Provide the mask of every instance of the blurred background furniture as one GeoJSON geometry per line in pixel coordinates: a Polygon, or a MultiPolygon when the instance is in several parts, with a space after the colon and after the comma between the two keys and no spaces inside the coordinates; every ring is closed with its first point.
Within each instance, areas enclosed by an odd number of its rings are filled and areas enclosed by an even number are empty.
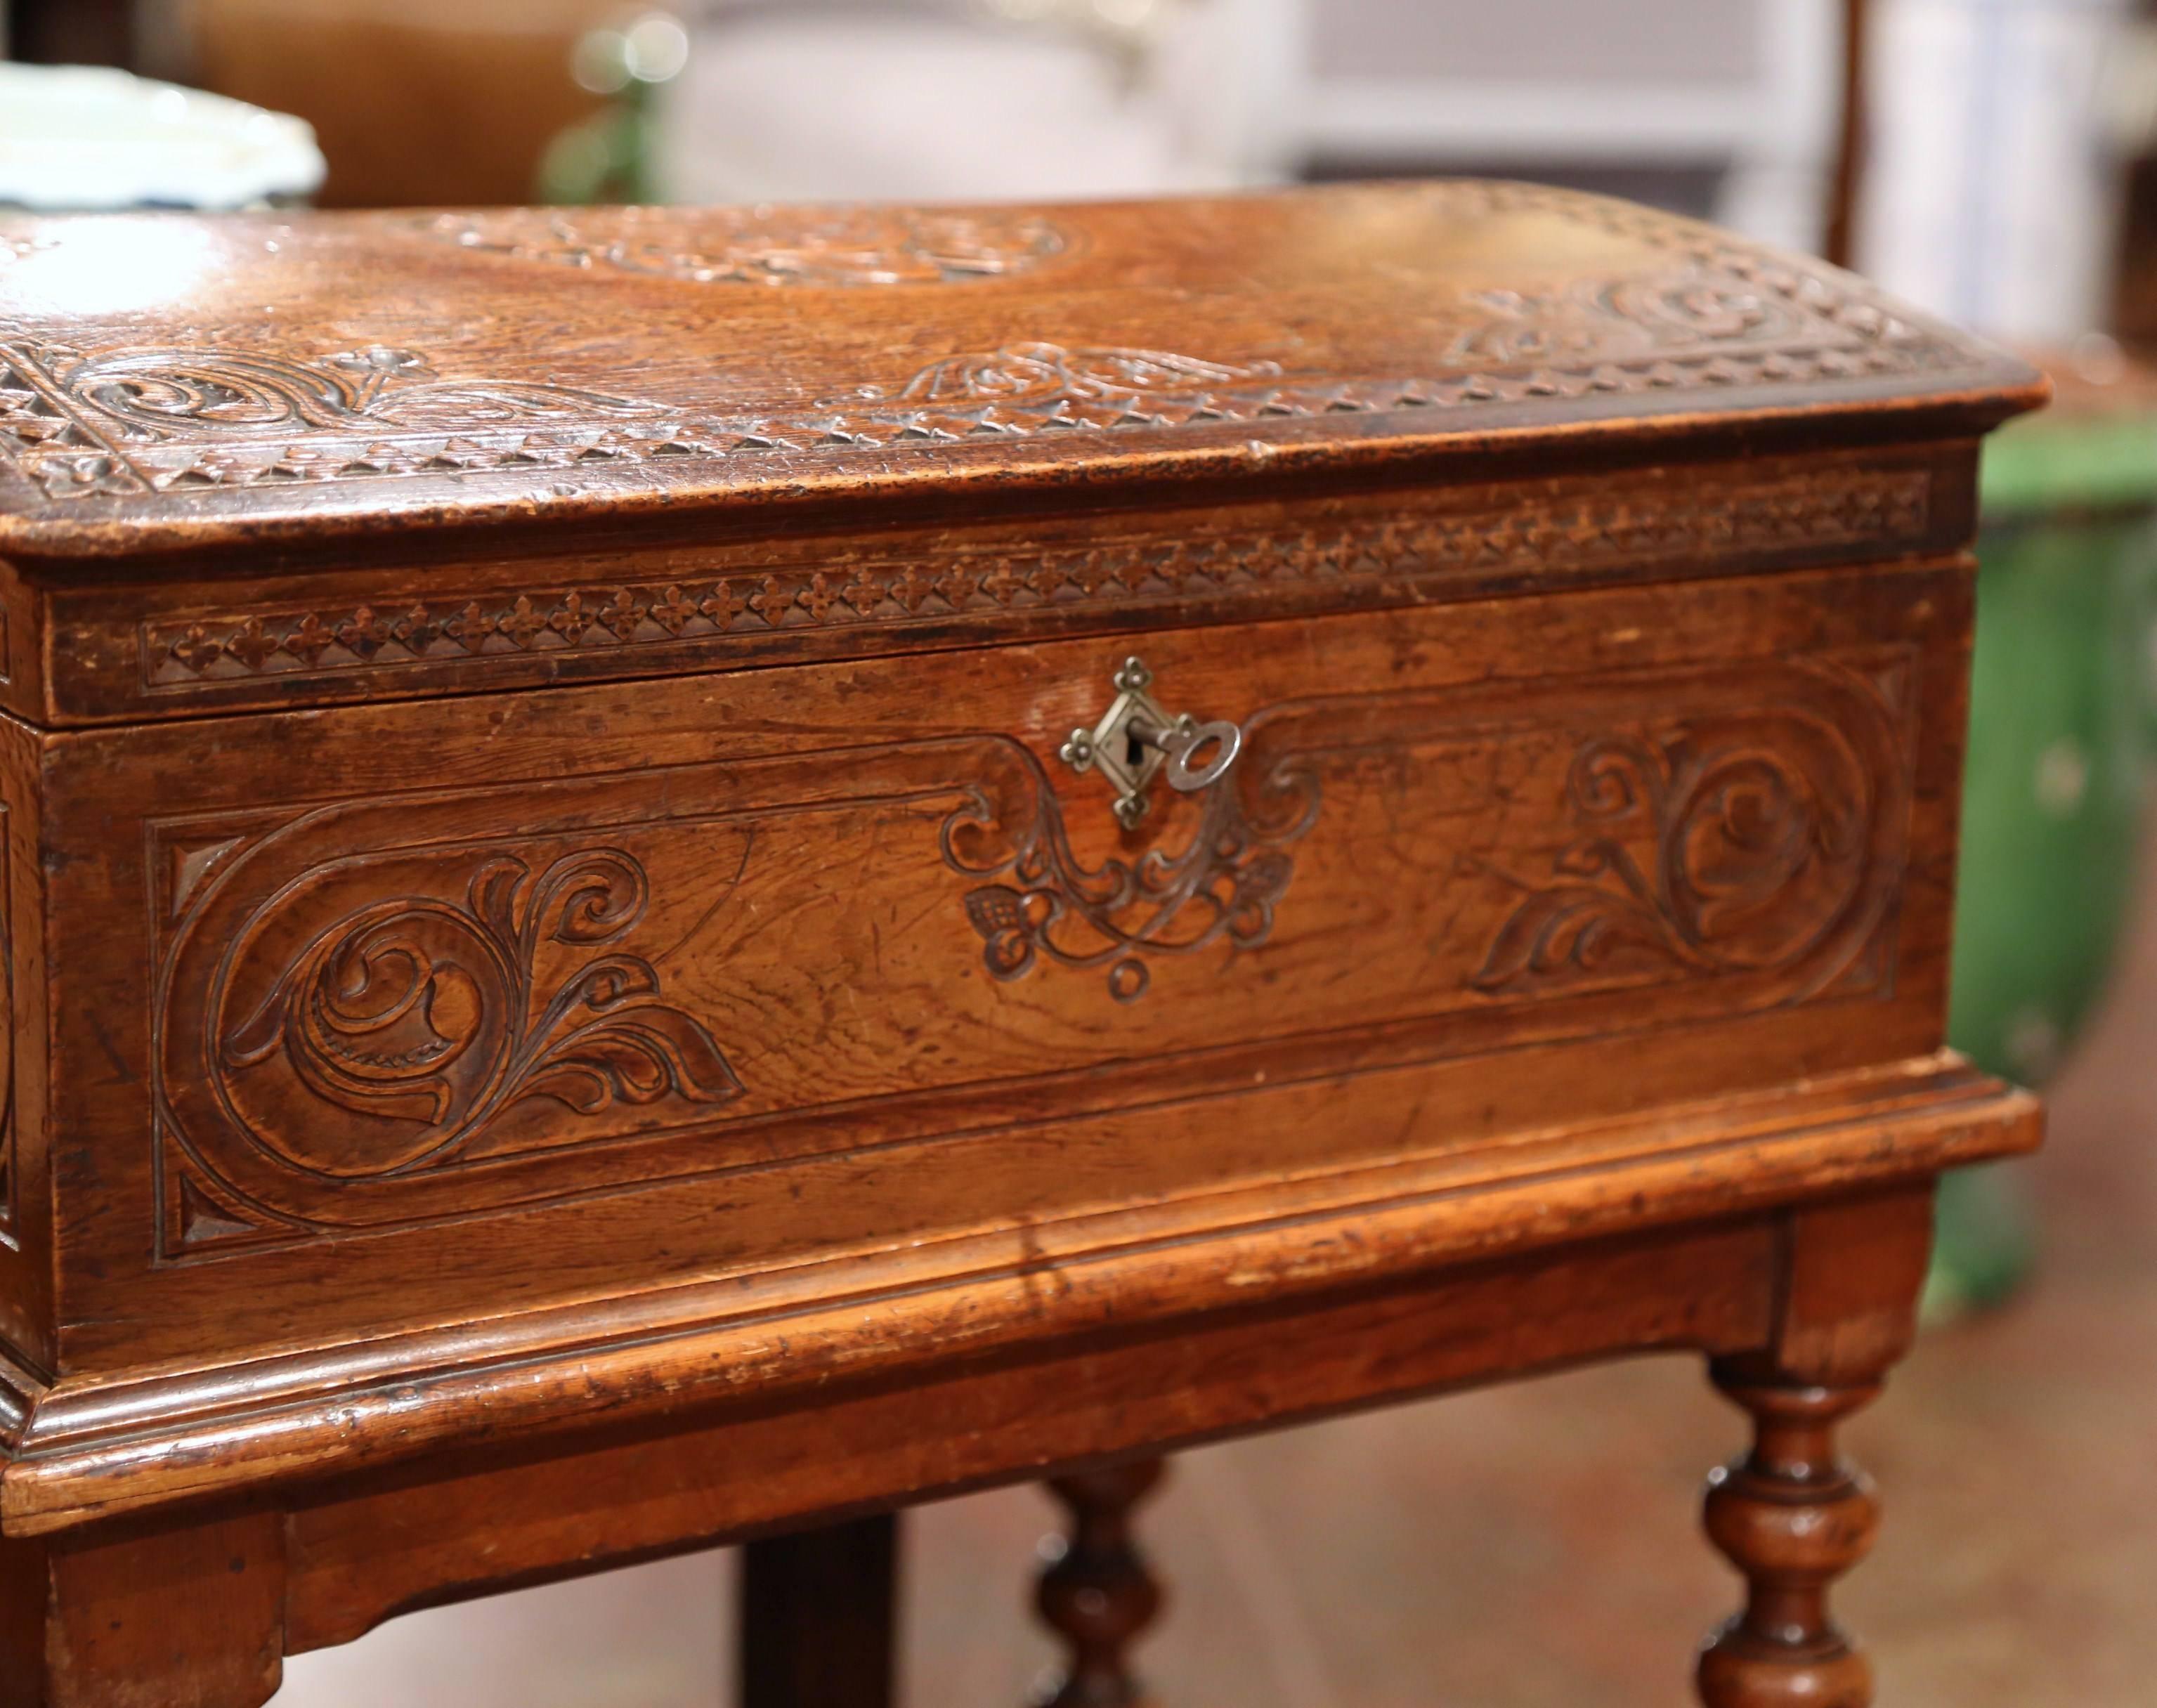
{"type": "Polygon", "coordinates": [[[965,200],[1154,193],[1266,182],[1290,175],[1300,160],[1290,91],[1300,0],[713,0],[693,13],[693,52],[664,104],[661,174],[672,198],[694,202],[839,199],[965,200]]]}
{"type": "Polygon", "coordinates": [[[192,0],[185,43],[194,79],[206,87],[301,116],[313,125],[331,166],[319,202],[340,207],[520,203],[531,199],[542,154],[556,135],[600,109],[605,97],[579,85],[574,75],[574,49],[593,23],[614,10],[585,0],[192,0]]]}
{"type": "MultiPolygon", "coordinates": [[[[2127,940],[2127,910],[2141,867],[2157,697],[2157,379],[2106,339],[2091,338],[2043,359],[2058,388],[2052,407],[2000,434],[1986,450],[1979,594],[1950,1023],[1955,1045],[1991,1069],[2035,1086],[2050,1084],[2078,1044],[2127,940]]],[[[2010,1173],[1976,1170],[1943,1183],[1938,1248],[1928,1309],[1936,1316],[2001,1301],[2023,1278],[2037,1243],[2032,1214],[2010,1173]]]]}
{"type": "MultiPolygon", "coordinates": [[[[1314,176],[1476,170],[1582,183],[1715,217],[1768,239],[1816,248],[1835,162],[1842,35],[1831,0],[1647,0],[1619,13],[1565,0],[1526,0],[1506,8],[1396,0],[695,0],[674,10],[698,45],[662,111],[659,183],[671,198],[1133,192],[1314,176]]],[[[600,0],[11,0],[23,57],[126,59],[308,119],[332,162],[327,205],[454,203],[528,199],[548,140],[593,113],[602,99],[571,75],[577,41],[592,30],[626,28],[653,8],[600,0]]]]}
{"type": "Polygon", "coordinates": [[[1835,167],[1843,34],[1830,0],[1636,0],[1622,6],[1583,7],[1573,0],[1509,0],[1506,4],[1429,3],[1429,0],[1309,0],[1304,137],[1313,170],[1328,177],[1449,168],[1559,181],[1632,196],[1716,219],[1763,240],[1817,250],[1835,167]]]}
{"type": "Polygon", "coordinates": [[[2062,343],[2099,325],[2109,291],[2122,167],[2107,102],[2123,39],[2123,0],[1871,0],[1862,183],[1852,259],[1859,269],[1907,299],[2000,337],[2062,343]]]}
{"type": "Polygon", "coordinates": [[[24,62],[57,64],[77,64],[126,67],[134,65],[139,45],[136,0],[10,0],[0,14],[0,51],[24,62]]]}

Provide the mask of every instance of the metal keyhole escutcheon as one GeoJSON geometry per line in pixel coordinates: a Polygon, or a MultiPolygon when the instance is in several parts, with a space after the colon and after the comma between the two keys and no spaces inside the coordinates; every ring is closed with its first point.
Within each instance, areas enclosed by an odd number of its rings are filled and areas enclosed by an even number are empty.
{"type": "Polygon", "coordinates": [[[1235,723],[1225,720],[1200,721],[1190,713],[1169,713],[1150,693],[1154,676],[1139,658],[1132,656],[1112,679],[1119,695],[1092,729],[1075,728],[1059,753],[1078,772],[1098,771],[1117,793],[1113,812],[1125,830],[1135,827],[1149,810],[1149,790],[1156,775],[1178,792],[1196,793],[1212,786],[1228,774],[1241,750],[1243,733],[1235,723]]]}

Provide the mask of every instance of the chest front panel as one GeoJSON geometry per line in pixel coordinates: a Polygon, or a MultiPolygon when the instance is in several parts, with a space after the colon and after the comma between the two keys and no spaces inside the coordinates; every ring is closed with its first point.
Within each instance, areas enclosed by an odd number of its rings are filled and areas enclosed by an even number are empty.
{"type": "Polygon", "coordinates": [[[1633,588],[507,694],[120,728],[67,738],[48,752],[45,818],[54,1013],[57,1237],[69,1258],[59,1314],[69,1361],[183,1355],[212,1301],[235,1346],[412,1323],[414,1300],[445,1321],[622,1287],[773,1269],[1277,1176],[1314,1176],[1924,1052],[1938,1043],[1968,600],[1965,570],[1946,564],[1633,588]],[[1063,756],[1074,730],[1097,727],[1134,652],[1161,707],[1238,726],[1243,750],[1221,781],[1181,795],[1156,775],[1135,828],[1119,822],[1109,783],[1063,756]]]}

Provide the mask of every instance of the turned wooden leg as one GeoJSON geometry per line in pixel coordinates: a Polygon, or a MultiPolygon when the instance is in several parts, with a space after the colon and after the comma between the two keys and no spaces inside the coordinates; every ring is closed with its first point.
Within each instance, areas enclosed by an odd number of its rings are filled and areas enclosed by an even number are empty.
{"type": "Polygon", "coordinates": [[[1071,1521],[1063,1550],[1041,1575],[1036,1599],[1042,1616],[1069,1647],[1069,1664],[1042,1687],[1037,1699],[1048,1708],[1131,1708],[1146,1700],[1127,1662],[1127,1650],[1161,1612],[1164,1594],[1131,1536],[1130,1514],[1159,1483],[1166,1466],[1157,1458],[1050,1481],[1050,1486],[1068,1510],[1071,1521]]]}
{"type": "Polygon", "coordinates": [[[891,1708],[895,1694],[898,1520],[895,1514],[878,1515],[754,1542],[744,1546],[739,1591],[741,1708],[891,1708]]]}
{"type": "Polygon", "coordinates": [[[281,1676],[286,1570],[281,1517],[257,1514],[168,1527],[119,1527],[0,1543],[0,1708],[259,1708],[276,1692],[281,1676]]]}
{"type": "Polygon", "coordinates": [[[1868,1708],[1873,1695],[1871,1665],[1828,1614],[1829,1588],[1870,1550],[1879,1513],[1871,1484],[1837,1453],[1836,1427],[1878,1392],[1882,1375],[1907,1349],[1929,1252],[1932,1196],[1928,1185],[1792,1212],[1786,1217],[1777,1309],[1769,1341],[1753,1354],[1717,1361],[1712,1370],[1717,1387],[1753,1417],[1756,1442],[1748,1454],[1711,1474],[1704,1509],[1707,1533],[1747,1580],[1746,1611],[1712,1635],[1698,1661],[1697,1685],[1707,1708],[1868,1708]]]}
{"type": "Polygon", "coordinates": [[[1750,1453],[1711,1474],[1704,1506],[1707,1533],[1748,1580],[1748,1607],[1712,1637],[1700,1658],[1697,1677],[1701,1699],[1712,1708],[1867,1708],[1873,1700],[1871,1667],[1828,1614],[1828,1587],[1867,1553],[1877,1527],[1878,1506],[1870,1480],[1838,1454],[1835,1426],[1876,1393],[1876,1384],[1843,1387],[1761,1385],[1738,1371],[1717,1369],[1716,1384],[1755,1419],[1756,1442],[1750,1453]]]}

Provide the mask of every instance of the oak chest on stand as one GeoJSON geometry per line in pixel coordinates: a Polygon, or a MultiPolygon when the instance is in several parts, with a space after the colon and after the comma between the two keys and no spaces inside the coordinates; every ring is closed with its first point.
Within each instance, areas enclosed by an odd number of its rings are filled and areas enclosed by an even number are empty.
{"type": "Polygon", "coordinates": [[[883,1699],[889,1510],[1000,1479],[1058,1478],[1078,1542],[1042,1590],[1076,1658],[1067,1701],[1115,1701],[1153,1599],[1125,1525],[1159,1453],[1191,1443],[1593,1356],[1660,1347],[1704,1354],[1758,1439],[1711,1488],[1707,1525],[1753,1592],[1700,1664],[1710,1705],[1866,1701],[1866,1665],[1826,1616],[1825,1588],[1870,1537],[1872,1497],[1830,1438],[1907,1345],[1938,1172],[2034,1143],[2036,1107],[1942,1050],[1979,434],[2041,397],[2035,374],[1826,269],[1624,204],[1521,186],[1450,182],[1133,205],[113,219],[0,224],[0,898],[5,910],[5,1186],[0,1202],[0,1697],[11,1708],[253,1708],[286,1654],[350,1639],[399,1610],[687,1547],[761,1537],[748,1592],[751,1708],[867,1708],[883,1699]]]}

